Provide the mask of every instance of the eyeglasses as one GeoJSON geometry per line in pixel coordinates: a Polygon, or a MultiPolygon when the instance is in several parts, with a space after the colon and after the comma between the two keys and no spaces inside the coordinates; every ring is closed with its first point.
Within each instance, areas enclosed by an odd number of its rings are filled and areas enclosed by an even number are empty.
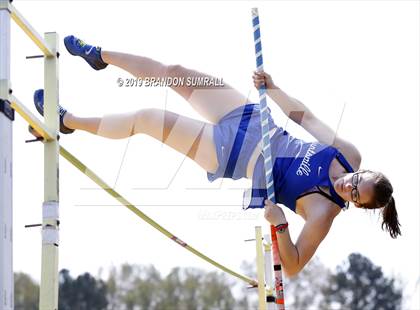
{"type": "Polygon", "coordinates": [[[352,177],[352,183],[351,198],[354,203],[358,203],[359,200],[360,202],[360,196],[357,186],[358,188],[359,180],[359,174],[361,173],[354,173],[352,177]]]}

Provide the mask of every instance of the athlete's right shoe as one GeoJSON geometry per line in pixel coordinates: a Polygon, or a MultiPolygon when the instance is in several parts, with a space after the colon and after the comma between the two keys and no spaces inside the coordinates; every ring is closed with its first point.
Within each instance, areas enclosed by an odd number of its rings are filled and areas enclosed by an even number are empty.
{"type": "MultiPolygon", "coordinates": [[[[44,114],[44,91],[43,89],[39,89],[34,92],[34,103],[37,110],[43,117],[44,114]]],[[[70,134],[74,132],[74,129],[68,128],[68,127],[64,125],[64,116],[67,112],[66,108],[65,110],[60,104],[58,113],[59,111],[60,128],[60,132],[64,134],[70,134]]]]}
{"type": "Polygon", "coordinates": [[[80,39],[72,35],[71,35],[64,38],[64,42],[65,46],[69,53],[75,56],[79,56],[83,58],[90,66],[96,70],[100,70],[106,68],[108,64],[104,62],[101,56],[101,47],[97,47],[87,44],[80,39]]]}

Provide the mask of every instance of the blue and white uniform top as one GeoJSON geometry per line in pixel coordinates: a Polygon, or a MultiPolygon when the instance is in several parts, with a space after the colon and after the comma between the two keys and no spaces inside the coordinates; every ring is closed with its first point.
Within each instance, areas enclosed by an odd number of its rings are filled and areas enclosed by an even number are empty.
{"type": "MultiPolygon", "coordinates": [[[[322,194],[342,208],[346,207],[346,204],[335,191],[328,174],[330,164],[335,157],[348,172],[353,172],[352,168],[345,158],[336,148],[316,142],[309,143],[291,136],[288,132],[277,126],[269,114],[268,119],[269,132],[275,128],[275,132],[271,139],[271,149],[273,161],[273,178],[276,203],[280,203],[295,211],[296,205],[296,200],[305,195],[316,192],[322,194]],[[321,190],[320,187],[329,187],[329,194],[321,190]]],[[[219,178],[239,179],[245,177],[248,163],[254,151],[262,137],[259,113],[260,109],[259,104],[246,104],[226,114],[214,127],[214,140],[219,166],[214,173],[207,172],[208,181],[212,182],[219,178]]],[[[263,156],[260,155],[255,165],[252,180],[252,189],[244,193],[244,208],[263,208],[266,197],[266,189],[263,156]]]]}
{"type": "MultiPolygon", "coordinates": [[[[286,131],[279,127],[271,139],[271,143],[273,162],[273,175],[275,191],[275,202],[284,205],[295,212],[297,199],[311,193],[320,193],[342,208],[347,206],[344,200],[337,194],[329,177],[329,168],[332,161],[336,158],[341,164],[347,172],[353,172],[352,167],[345,158],[336,148],[317,142],[307,142],[293,137],[286,131]],[[320,186],[329,188],[329,195],[319,188],[320,186]],[[317,190],[311,190],[317,187],[317,190]]],[[[252,180],[252,189],[244,193],[244,209],[251,208],[263,208],[266,197],[263,156],[260,155],[255,165],[252,180]]]]}

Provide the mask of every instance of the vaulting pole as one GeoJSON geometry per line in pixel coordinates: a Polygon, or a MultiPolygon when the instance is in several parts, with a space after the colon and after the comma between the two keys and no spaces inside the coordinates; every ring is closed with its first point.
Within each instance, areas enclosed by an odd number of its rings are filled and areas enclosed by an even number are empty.
{"type": "MultiPolygon", "coordinates": [[[[259,88],[260,114],[261,121],[262,137],[263,145],[262,143],[264,162],[267,195],[268,199],[275,203],[274,184],[272,171],[273,167],[269,131],[269,124],[268,120],[269,114],[266,98],[266,88],[263,83],[259,88]]],[[[279,251],[274,227],[271,225],[270,229],[272,237],[273,250],[274,272],[275,274],[276,302],[279,306],[278,309],[284,309],[284,303],[283,284],[281,268],[279,251]]],[[[261,38],[259,16],[257,8],[252,8],[252,20],[254,35],[254,40],[256,60],[257,71],[263,71],[263,62],[261,38]]]]}

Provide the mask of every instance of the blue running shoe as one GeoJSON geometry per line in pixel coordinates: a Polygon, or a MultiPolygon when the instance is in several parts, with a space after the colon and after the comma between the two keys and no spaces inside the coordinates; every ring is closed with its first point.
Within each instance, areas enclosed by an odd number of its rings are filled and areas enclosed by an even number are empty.
{"type": "Polygon", "coordinates": [[[71,55],[78,56],[82,57],[90,66],[96,70],[100,70],[106,68],[108,64],[103,61],[101,57],[101,48],[90,45],[72,35],[71,35],[64,38],[64,43],[66,48],[71,55]]]}
{"type": "MultiPolygon", "coordinates": [[[[40,89],[35,91],[34,96],[34,103],[37,110],[43,117],[44,113],[44,89],[40,89]]],[[[59,105],[60,126],[60,132],[64,134],[70,134],[74,132],[74,129],[71,129],[65,126],[63,120],[64,116],[67,112],[68,111],[59,105]]]]}

